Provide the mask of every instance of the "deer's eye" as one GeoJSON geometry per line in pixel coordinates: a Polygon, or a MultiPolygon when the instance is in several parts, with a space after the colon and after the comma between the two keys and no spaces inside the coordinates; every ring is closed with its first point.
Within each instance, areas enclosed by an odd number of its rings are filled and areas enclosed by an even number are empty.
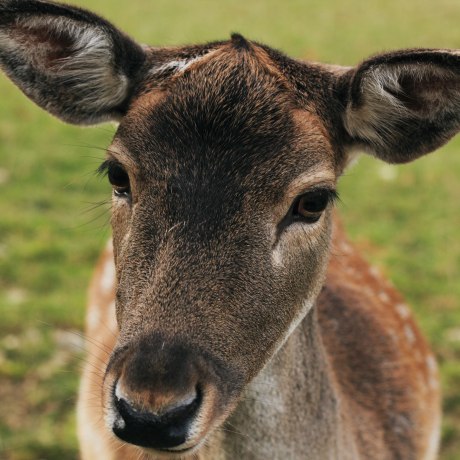
{"type": "Polygon", "coordinates": [[[292,217],[294,221],[302,221],[308,223],[313,223],[317,222],[326,208],[329,202],[333,200],[336,196],[336,192],[328,189],[319,189],[310,191],[298,197],[295,201],[292,207],[292,217]]]}
{"type": "Polygon", "coordinates": [[[278,234],[279,234],[292,224],[296,223],[307,224],[312,224],[318,221],[328,205],[339,197],[334,189],[324,187],[318,188],[312,189],[296,198],[292,204],[288,212],[283,219],[278,225],[278,234]]]}
{"type": "Polygon", "coordinates": [[[107,167],[107,174],[110,184],[113,186],[114,194],[119,197],[128,197],[130,193],[130,184],[129,177],[127,173],[120,163],[110,162],[107,167]]]}

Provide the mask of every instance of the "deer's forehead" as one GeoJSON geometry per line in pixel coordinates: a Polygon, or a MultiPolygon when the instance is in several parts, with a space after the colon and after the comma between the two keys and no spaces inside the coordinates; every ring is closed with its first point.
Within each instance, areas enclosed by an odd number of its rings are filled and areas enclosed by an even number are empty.
{"type": "Polygon", "coordinates": [[[223,69],[218,65],[193,70],[177,78],[167,90],[153,90],[142,95],[136,102],[120,126],[117,136],[117,142],[123,145],[123,150],[133,157],[150,176],[203,177],[213,177],[228,183],[231,177],[241,184],[249,178],[252,184],[270,182],[284,182],[308,171],[335,170],[335,159],[326,131],[320,119],[306,108],[299,108],[293,95],[275,75],[257,70],[245,64],[230,62],[223,69]]]}

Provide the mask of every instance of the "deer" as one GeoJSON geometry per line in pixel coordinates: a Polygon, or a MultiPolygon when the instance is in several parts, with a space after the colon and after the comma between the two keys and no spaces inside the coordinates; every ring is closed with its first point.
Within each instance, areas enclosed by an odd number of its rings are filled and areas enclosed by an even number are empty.
{"type": "Polygon", "coordinates": [[[0,5],[0,67],[31,101],[65,122],[86,126],[112,120],[119,124],[99,171],[106,175],[112,188],[112,238],[100,257],[90,288],[86,329],[88,361],[83,372],[77,411],[80,450],[83,460],[193,458],[202,460],[313,459],[431,460],[437,457],[441,421],[439,377],[435,358],[401,294],[368,264],[348,239],[334,206],[339,178],[359,151],[393,165],[409,162],[436,150],[460,130],[460,50],[436,49],[409,49],[373,55],[353,68],[296,60],[270,47],[234,33],[229,40],[167,48],[140,45],[103,18],[80,8],[43,0],[1,0],[0,5]]]}

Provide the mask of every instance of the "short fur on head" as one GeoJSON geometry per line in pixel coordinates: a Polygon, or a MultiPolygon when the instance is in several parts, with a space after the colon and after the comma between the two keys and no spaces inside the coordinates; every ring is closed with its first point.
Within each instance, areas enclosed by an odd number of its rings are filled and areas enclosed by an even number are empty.
{"type": "MultiPolygon", "coordinates": [[[[116,282],[109,293],[93,287],[101,318],[103,305],[118,319],[108,343],[113,354],[96,390],[103,389],[104,430],[143,448],[144,456],[200,452],[207,459],[234,458],[366,458],[373,451],[376,458],[431,459],[436,451],[436,435],[430,442],[428,433],[436,428],[429,415],[437,411],[438,391],[428,385],[436,371],[423,368],[423,380],[413,376],[419,365],[409,350],[391,340],[391,334],[410,327],[414,344],[429,358],[428,348],[411,322],[383,304],[401,305],[398,295],[386,287],[380,297],[359,291],[337,261],[329,261],[331,241],[348,249],[342,261],[365,273],[367,265],[352,251],[334,222],[332,207],[337,183],[352,150],[358,147],[387,162],[408,162],[441,146],[460,130],[460,54],[453,50],[409,50],[375,56],[354,68],[341,68],[294,60],[273,49],[233,33],[231,40],[181,48],[143,48],[108,22],[87,11],[46,1],[6,0],[0,3],[0,67],[30,99],[64,121],[85,125],[113,119],[120,123],[103,168],[114,188],[112,221],[116,282]],[[272,399],[281,398],[280,407],[290,407],[280,430],[272,425],[276,410],[262,412],[242,398],[245,391],[266,380],[272,382],[272,399]],[[224,435],[217,430],[230,417],[262,440],[259,446],[224,435]],[[374,346],[376,351],[371,361],[365,352],[374,346]],[[426,400],[425,410],[420,410],[419,398],[426,400]]],[[[80,412],[84,424],[93,417],[86,395],[90,392],[89,378],[85,373],[80,412]]],[[[84,458],[97,458],[97,447],[84,445],[84,458]]],[[[119,445],[119,459],[139,452],[119,445]]],[[[366,274],[367,286],[385,285],[366,274]]]]}

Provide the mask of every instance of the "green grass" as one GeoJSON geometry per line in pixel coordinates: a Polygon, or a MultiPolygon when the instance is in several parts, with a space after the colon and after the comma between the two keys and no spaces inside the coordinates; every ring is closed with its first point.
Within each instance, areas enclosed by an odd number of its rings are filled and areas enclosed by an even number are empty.
{"type": "MultiPolygon", "coordinates": [[[[74,415],[74,406],[82,355],[78,332],[82,329],[87,286],[96,257],[109,235],[107,204],[91,209],[109,196],[108,186],[96,178],[93,172],[103,157],[101,149],[108,144],[115,129],[110,125],[89,129],[66,126],[41,111],[28,101],[2,76],[0,80],[0,452],[1,459],[17,460],[77,458],[74,415]]],[[[432,343],[441,365],[444,395],[444,422],[442,460],[460,459],[460,284],[458,280],[460,261],[460,208],[460,137],[435,154],[403,167],[390,167],[366,157],[343,178],[340,191],[343,203],[340,207],[350,233],[369,259],[382,268],[413,305],[420,324],[432,343]]],[[[460,48],[460,3],[456,0],[423,0],[358,2],[291,0],[214,1],[208,0],[134,0],[128,5],[120,0],[85,0],[77,3],[105,15],[141,42],[168,45],[222,39],[234,30],[283,50],[294,56],[348,65],[380,50],[415,46],[460,48]]]]}

